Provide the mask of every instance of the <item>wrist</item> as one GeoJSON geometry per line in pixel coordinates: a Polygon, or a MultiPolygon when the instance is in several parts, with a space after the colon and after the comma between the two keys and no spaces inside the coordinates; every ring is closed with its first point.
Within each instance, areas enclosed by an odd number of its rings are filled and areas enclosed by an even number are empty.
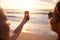
{"type": "Polygon", "coordinates": [[[22,25],[26,24],[22,21],[21,24],[22,25]]]}

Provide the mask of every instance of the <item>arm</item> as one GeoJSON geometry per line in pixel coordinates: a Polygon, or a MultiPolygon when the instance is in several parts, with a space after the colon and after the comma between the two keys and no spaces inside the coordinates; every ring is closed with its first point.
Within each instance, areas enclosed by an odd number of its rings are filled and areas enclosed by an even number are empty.
{"type": "Polygon", "coordinates": [[[15,33],[11,36],[10,40],[16,40],[18,37],[24,25],[29,19],[27,21],[26,19],[30,17],[24,17],[23,21],[21,23],[15,30],[13,33],[15,33]]]}

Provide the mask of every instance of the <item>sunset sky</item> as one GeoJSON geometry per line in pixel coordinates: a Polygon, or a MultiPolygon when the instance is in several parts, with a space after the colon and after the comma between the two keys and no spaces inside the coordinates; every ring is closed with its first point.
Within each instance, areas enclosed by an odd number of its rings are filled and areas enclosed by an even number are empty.
{"type": "Polygon", "coordinates": [[[54,5],[53,3],[55,2],[55,0],[51,1],[53,0],[41,0],[43,1],[39,0],[0,0],[0,4],[3,8],[8,9],[21,9],[26,10],[39,9],[51,9],[55,6],[54,5]]]}

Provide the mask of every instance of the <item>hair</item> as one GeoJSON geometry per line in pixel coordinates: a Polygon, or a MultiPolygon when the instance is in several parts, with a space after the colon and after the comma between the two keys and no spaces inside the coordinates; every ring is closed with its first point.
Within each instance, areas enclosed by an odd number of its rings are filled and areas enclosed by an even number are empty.
{"type": "Polygon", "coordinates": [[[56,5],[57,8],[60,13],[60,1],[58,1],[56,5]]]}
{"type": "Polygon", "coordinates": [[[6,21],[7,19],[8,21],[7,16],[4,10],[2,10],[4,9],[0,7],[0,23],[6,21]]]}
{"type": "Polygon", "coordinates": [[[9,36],[9,31],[10,29],[8,23],[8,19],[6,13],[5,13],[3,8],[0,7],[0,39],[8,40],[9,36]]]}
{"type": "Polygon", "coordinates": [[[55,13],[56,11],[60,12],[60,1],[58,1],[55,6],[54,11],[55,13]],[[57,11],[56,9],[57,7],[57,11]]]}

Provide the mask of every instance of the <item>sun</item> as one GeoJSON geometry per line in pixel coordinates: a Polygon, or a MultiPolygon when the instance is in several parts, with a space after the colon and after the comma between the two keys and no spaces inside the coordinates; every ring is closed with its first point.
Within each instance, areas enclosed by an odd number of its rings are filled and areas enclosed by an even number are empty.
{"type": "Polygon", "coordinates": [[[20,6],[22,10],[32,10],[34,8],[34,4],[33,1],[29,0],[23,0],[22,2],[21,0],[21,5],[20,6]]]}
{"type": "Polygon", "coordinates": [[[21,5],[21,9],[24,10],[32,10],[34,7],[35,6],[31,3],[24,3],[21,5]]]}

